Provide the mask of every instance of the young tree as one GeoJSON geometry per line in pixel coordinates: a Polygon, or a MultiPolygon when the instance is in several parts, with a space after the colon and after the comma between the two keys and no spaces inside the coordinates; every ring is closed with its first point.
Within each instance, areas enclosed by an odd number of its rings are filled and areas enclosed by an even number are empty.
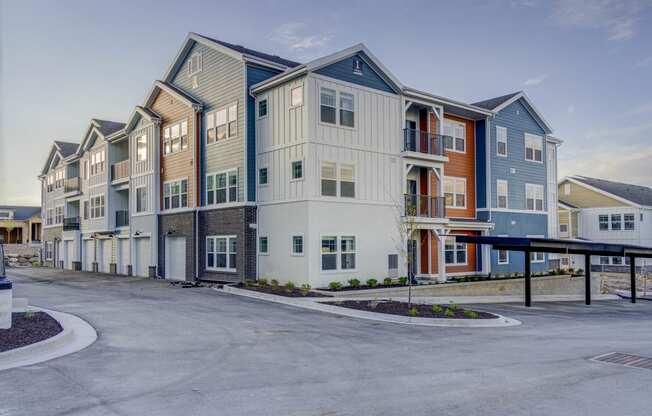
{"type": "Polygon", "coordinates": [[[417,229],[416,217],[417,213],[417,204],[419,202],[414,195],[414,201],[412,196],[405,196],[403,203],[394,203],[395,213],[395,221],[400,241],[396,241],[396,248],[400,258],[404,259],[404,264],[408,274],[408,308],[411,308],[411,302],[412,288],[414,276],[412,275],[410,266],[415,261],[412,250],[408,250],[408,242],[412,237],[417,229]]]}

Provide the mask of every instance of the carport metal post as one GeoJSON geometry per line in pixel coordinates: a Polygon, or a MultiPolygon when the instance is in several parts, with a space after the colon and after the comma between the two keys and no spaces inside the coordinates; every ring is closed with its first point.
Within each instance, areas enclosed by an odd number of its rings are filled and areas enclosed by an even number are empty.
{"type": "Polygon", "coordinates": [[[585,305],[591,305],[591,256],[588,252],[584,254],[585,260],[585,305]]]}
{"type": "Polygon", "coordinates": [[[630,276],[631,284],[630,282],[631,296],[631,303],[636,303],[636,258],[635,256],[631,256],[629,257],[630,261],[630,276]]]}
{"type": "Polygon", "coordinates": [[[525,268],[524,275],[525,283],[524,281],[525,293],[525,306],[530,308],[531,304],[531,259],[529,251],[525,250],[524,252],[525,258],[525,268]]]}

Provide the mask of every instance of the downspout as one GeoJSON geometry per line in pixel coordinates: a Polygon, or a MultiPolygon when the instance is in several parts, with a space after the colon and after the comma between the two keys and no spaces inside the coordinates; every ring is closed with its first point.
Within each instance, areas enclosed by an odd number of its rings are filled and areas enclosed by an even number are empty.
{"type": "Polygon", "coordinates": [[[201,159],[201,147],[203,143],[201,139],[201,117],[199,111],[195,111],[195,150],[193,153],[193,162],[195,169],[195,175],[194,179],[195,185],[194,190],[195,188],[194,231],[194,258],[194,279],[197,280],[199,276],[199,208],[201,201],[201,191],[198,186],[201,182],[201,166],[197,166],[197,161],[201,159]]]}
{"type": "MultiPolygon", "coordinates": [[[[255,186],[254,188],[255,192],[254,203],[256,207],[256,236],[254,245],[255,249],[255,269],[254,273],[257,281],[260,277],[259,272],[259,261],[258,254],[259,226],[259,215],[260,215],[257,202],[259,197],[258,193],[258,189],[257,170],[254,170],[254,182],[255,186]]],[[[246,93],[254,99],[254,112],[253,117],[256,117],[256,96],[251,90],[247,88],[247,82],[245,82],[246,93]]],[[[245,116],[245,150],[247,147],[246,129],[247,121],[245,116]]],[[[254,139],[254,158],[258,159],[257,158],[257,154],[256,143],[254,139]]],[[[244,174],[248,181],[247,173],[244,174]]],[[[245,112],[247,112],[247,107],[245,107],[245,112]]],[[[246,159],[246,151],[245,153],[245,161],[246,159]]],[[[245,201],[247,196],[245,195],[245,201]]],[[[246,70],[245,73],[246,76],[246,70]]]]}

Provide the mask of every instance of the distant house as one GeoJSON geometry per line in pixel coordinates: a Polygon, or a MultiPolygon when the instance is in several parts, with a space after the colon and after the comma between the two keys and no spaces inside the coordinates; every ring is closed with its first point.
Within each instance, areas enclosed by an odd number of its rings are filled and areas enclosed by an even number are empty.
{"type": "Polygon", "coordinates": [[[41,206],[0,206],[0,243],[7,244],[33,244],[40,243],[41,239],[41,206]]]}
{"type": "MultiPolygon", "coordinates": [[[[560,181],[558,187],[559,202],[558,209],[559,237],[585,239],[604,242],[652,246],[652,188],[648,187],[581,176],[569,176],[560,181]]],[[[611,267],[615,269],[627,265],[628,259],[617,257],[597,256],[592,259],[592,265],[599,265],[606,269],[611,267]]],[[[561,256],[561,267],[585,268],[582,256],[561,256]]]]}

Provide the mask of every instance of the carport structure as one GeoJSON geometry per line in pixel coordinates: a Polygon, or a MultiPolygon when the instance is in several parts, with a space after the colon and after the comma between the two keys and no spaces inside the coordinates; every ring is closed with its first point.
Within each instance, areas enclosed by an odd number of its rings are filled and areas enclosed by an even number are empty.
{"type": "Polygon", "coordinates": [[[630,259],[631,298],[631,302],[636,304],[636,258],[652,258],[652,247],[595,242],[582,240],[566,240],[543,238],[509,237],[475,236],[459,235],[455,237],[457,242],[469,244],[491,245],[493,249],[523,252],[525,256],[524,276],[525,280],[525,306],[530,307],[532,302],[531,291],[531,253],[545,253],[576,254],[583,255],[585,259],[585,305],[591,305],[591,268],[590,260],[592,255],[603,256],[625,257],[630,259]]]}

